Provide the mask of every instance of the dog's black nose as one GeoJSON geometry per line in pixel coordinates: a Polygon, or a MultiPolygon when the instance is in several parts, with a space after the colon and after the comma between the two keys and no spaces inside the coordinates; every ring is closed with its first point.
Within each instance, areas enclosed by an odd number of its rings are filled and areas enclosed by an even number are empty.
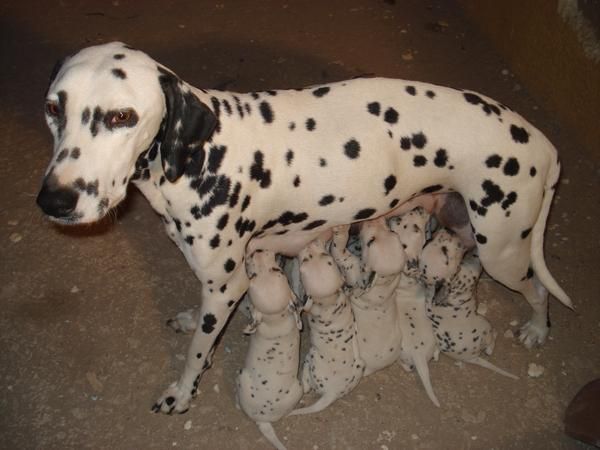
{"type": "Polygon", "coordinates": [[[46,215],[58,218],[64,218],[69,216],[75,210],[79,196],[78,192],[70,188],[62,187],[52,187],[45,181],[38,195],[36,201],[38,205],[46,215]]]}

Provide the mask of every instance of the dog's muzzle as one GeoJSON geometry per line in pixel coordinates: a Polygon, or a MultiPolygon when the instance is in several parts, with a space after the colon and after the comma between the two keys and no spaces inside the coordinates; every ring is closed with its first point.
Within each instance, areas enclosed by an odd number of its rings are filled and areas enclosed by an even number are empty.
{"type": "Polygon", "coordinates": [[[79,193],[71,188],[56,186],[52,186],[46,179],[37,197],[36,201],[38,205],[46,215],[59,219],[66,219],[70,218],[75,210],[78,201],[79,193]]]}

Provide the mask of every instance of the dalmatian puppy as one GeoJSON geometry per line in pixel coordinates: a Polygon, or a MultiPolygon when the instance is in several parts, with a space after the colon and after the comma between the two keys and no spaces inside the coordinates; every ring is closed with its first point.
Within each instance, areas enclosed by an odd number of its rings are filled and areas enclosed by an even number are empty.
{"type": "Polygon", "coordinates": [[[363,375],[365,364],[359,355],[359,351],[356,324],[349,301],[342,288],[343,280],[334,260],[326,250],[324,242],[318,238],[299,253],[301,278],[308,299],[303,310],[309,314],[308,320],[310,331],[310,348],[304,359],[302,378],[304,392],[314,391],[321,396],[316,402],[309,406],[292,411],[291,415],[307,414],[321,411],[356,387],[363,375]]]}
{"type": "MultiPolygon", "coordinates": [[[[366,365],[364,375],[367,376],[396,362],[400,352],[401,333],[398,327],[395,294],[405,262],[405,255],[397,235],[389,230],[384,218],[363,222],[360,231],[362,254],[362,262],[357,256],[352,266],[364,266],[366,271],[374,275],[366,288],[355,287],[349,291],[352,309],[357,324],[359,352],[366,365]]],[[[348,256],[344,255],[341,264],[348,263],[348,256]]],[[[334,240],[340,234],[339,230],[334,230],[334,240]]],[[[344,227],[346,236],[346,241],[348,227],[344,227]]],[[[336,263],[340,264],[336,258],[336,263]]]]}
{"type": "Polygon", "coordinates": [[[245,331],[251,336],[244,367],[239,372],[236,384],[237,388],[236,395],[237,404],[256,424],[267,440],[276,448],[280,450],[286,448],[275,434],[272,423],[289,414],[299,401],[303,394],[303,389],[297,377],[299,364],[300,340],[299,330],[302,325],[298,315],[295,297],[272,252],[259,250],[250,255],[247,264],[250,281],[249,294],[253,321],[245,331]]]}
{"type": "Polygon", "coordinates": [[[458,235],[445,228],[439,228],[433,235],[432,239],[428,241],[422,250],[419,262],[419,269],[422,281],[429,286],[434,286],[437,290],[450,281],[456,272],[464,254],[465,248],[458,235]]]}
{"type": "Polygon", "coordinates": [[[403,247],[406,256],[407,264],[413,266],[418,265],[418,261],[426,241],[426,228],[431,216],[423,207],[417,207],[412,210],[402,215],[390,218],[389,223],[390,229],[397,234],[403,247]]]}
{"type": "Polygon", "coordinates": [[[454,359],[488,368],[500,374],[515,379],[519,378],[494,365],[480,356],[483,351],[488,355],[492,354],[497,333],[485,317],[477,314],[476,291],[476,286],[482,270],[479,260],[473,252],[469,252],[462,261],[450,283],[438,292],[431,303],[427,308],[427,314],[432,323],[436,339],[441,352],[454,359]]]}
{"type": "Polygon", "coordinates": [[[415,370],[419,376],[426,392],[433,404],[439,408],[440,404],[433,390],[429,375],[428,362],[432,359],[436,362],[440,356],[432,325],[426,314],[426,306],[433,294],[432,290],[423,285],[419,280],[403,273],[396,291],[396,298],[398,325],[401,332],[401,344],[399,362],[404,369],[408,372],[415,370]]]}
{"type": "Polygon", "coordinates": [[[378,78],[356,79],[301,89],[240,93],[195,88],[142,52],[117,41],[83,49],[58,64],[52,73],[45,103],[46,120],[54,138],[54,151],[36,201],[44,213],[58,224],[82,224],[100,220],[125,197],[130,181],[136,185],[161,217],[172,240],[178,246],[201,283],[199,316],[181,376],[161,394],[153,409],[160,413],[186,412],[217,337],[250,284],[244,265],[245,255],[261,247],[292,257],[327,228],[392,214],[402,204],[421,195],[455,191],[464,197],[482,264],[492,278],[523,294],[533,309],[533,317],[522,329],[521,338],[527,347],[543,343],[547,335],[548,290],[568,307],[572,302],[549,273],[543,257],[543,235],[560,169],[556,150],[542,133],[505,105],[477,93],[418,82],[378,78]]]}

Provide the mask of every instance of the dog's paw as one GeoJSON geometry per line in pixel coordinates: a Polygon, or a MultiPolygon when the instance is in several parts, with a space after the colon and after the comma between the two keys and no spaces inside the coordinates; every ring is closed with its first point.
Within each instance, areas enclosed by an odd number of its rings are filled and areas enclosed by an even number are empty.
{"type": "Polygon", "coordinates": [[[177,382],[175,382],[168,387],[157,401],[152,407],[152,411],[156,413],[161,412],[165,414],[171,414],[175,413],[182,414],[188,411],[192,395],[190,388],[181,388],[177,382]]]}
{"type": "Polygon", "coordinates": [[[549,327],[544,324],[537,324],[533,321],[529,321],[520,328],[519,335],[519,340],[526,348],[531,349],[535,345],[543,345],[549,333],[549,327]]]}
{"type": "Polygon", "coordinates": [[[167,320],[166,325],[171,328],[177,333],[191,333],[196,330],[199,317],[199,309],[191,309],[179,313],[173,318],[167,320]]]}

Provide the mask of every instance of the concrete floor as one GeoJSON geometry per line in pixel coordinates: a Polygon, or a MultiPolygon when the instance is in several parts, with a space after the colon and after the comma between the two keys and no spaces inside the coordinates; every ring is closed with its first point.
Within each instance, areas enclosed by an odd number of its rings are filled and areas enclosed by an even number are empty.
{"type": "Polygon", "coordinates": [[[546,260],[555,276],[575,301],[576,314],[551,301],[553,330],[546,346],[529,351],[503,334],[530,315],[524,300],[489,280],[481,282],[480,297],[500,335],[492,361],[520,376],[516,382],[476,367],[458,367],[446,358],[430,366],[432,382],[443,407],[437,409],[429,402],[416,376],[394,366],[362,381],[356,390],[321,414],[284,419],[274,427],[291,449],[504,448],[586,448],[562,434],[564,407],[584,383],[599,376],[600,284],[598,153],[580,146],[576,134],[562,127],[527,90],[452,2],[407,0],[255,1],[59,1],[3,3],[0,7],[1,52],[0,221],[0,447],[10,449],[101,449],[194,448],[255,449],[268,447],[255,426],[233,404],[233,377],[242,362],[247,340],[240,332],[246,322],[240,314],[231,322],[215,356],[214,367],[202,378],[200,394],[187,414],[173,417],[151,414],[150,407],[166,385],[179,376],[188,337],[174,334],[163,325],[167,318],[198,303],[199,285],[180,253],[169,240],[158,217],[134,188],[113,221],[85,228],[63,229],[49,223],[35,206],[35,196],[50,155],[51,139],[43,120],[42,104],[49,74],[55,60],[86,45],[119,39],[146,51],[196,86],[243,90],[294,87],[368,74],[414,79],[480,91],[514,108],[547,134],[560,151],[565,169],[547,231],[546,260]],[[541,378],[528,378],[527,365],[532,361],[546,368],[541,378]]]}

